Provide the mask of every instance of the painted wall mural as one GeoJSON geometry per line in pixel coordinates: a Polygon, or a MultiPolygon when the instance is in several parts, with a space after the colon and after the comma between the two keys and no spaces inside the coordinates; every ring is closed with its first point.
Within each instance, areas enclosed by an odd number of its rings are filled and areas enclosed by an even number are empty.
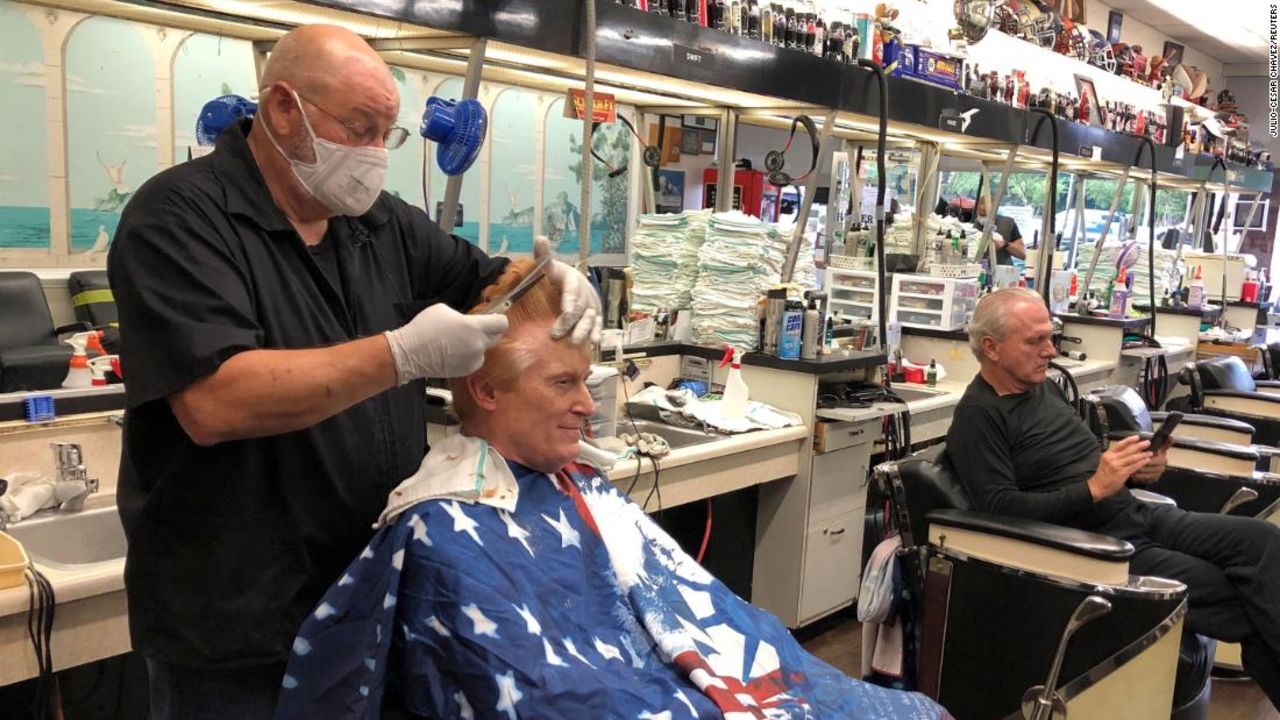
{"type": "Polygon", "coordinates": [[[489,212],[488,238],[491,252],[502,255],[532,253],[534,218],[534,193],[537,173],[535,112],[539,99],[538,94],[521,88],[511,88],[498,93],[491,108],[488,144],[490,153],[489,212]]]}
{"type": "MultiPolygon", "coordinates": [[[[0,267],[102,266],[122,208],[139,186],[170,161],[186,161],[200,107],[211,98],[230,93],[257,98],[253,44],[243,40],[165,28],[103,16],[88,16],[0,0],[0,105],[12,109],[0,121],[0,267]],[[53,113],[65,113],[65,178],[61,169],[62,152],[50,152],[50,124],[58,119],[53,113]],[[157,112],[157,78],[172,78],[172,121],[157,112]],[[47,95],[60,73],[67,87],[60,106],[49,106],[47,95]],[[45,46],[64,48],[59,67],[56,54],[46,63],[45,46]]],[[[465,221],[454,232],[498,255],[531,253],[535,228],[554,237],[560,254],[577,254],[580,123],[562,118],[563,99],[557,92],[482,83],[479,96],[490,114],[490,129],[482,155],[464,177],[460,196],[465,221]]],[[[409,140],[391,154],[386,190],[435,216],[447,179],[435,164],[435,145],[425,144],[417,133],[426,99],[432,95],[455,99],[462,93],[462,78],[399,67],[391,69],[402,100],[398,123],[411,132],[409,140]],[[423,183],[424,149],[428,171],[423,183]]],[[[625,262],[625,241],[635,170],[613,181],[599,162],[593,170],[592,253],[604,262],[625,262]]],[[[633,152],[631,140],[621,126],[603,126],[595,137],[595,149],[615,168],[627,163],[633,152]]]]}
{"type": "Polygon", "coordinates": [[[120,212],[135,189],[157,171],[157,144],[154,72],[139,72],[139,68],[153,68],[155,60],[139,25],[107,17],[91,17],[76,27],[67,43],[65,59],[68,121],[68,174],[70,182],[69,222],[72,253],[104,254],[119,221],[120,212]]]}
{"type": "Polygon", "coordinates": [[[252,44],[247,41],[200,33],[196,33],[185,39],[175,52],[173,68],[174,160],[181,161],[188,159],[189,148],[196,144],[195,127],[200,111],[206,102],[222,95],[235,94],[255,100],[258,92],[252,44]]]}
{"type": "Polygon", "coordinates": [[[10,3],[0,3],[0,98],[7,109],[0,121],[0,248],[47,250],[50,244],[50,224],[46,118],[45,113],[45,71],[41,39],[35,28],[18,7],[10,3]]]}

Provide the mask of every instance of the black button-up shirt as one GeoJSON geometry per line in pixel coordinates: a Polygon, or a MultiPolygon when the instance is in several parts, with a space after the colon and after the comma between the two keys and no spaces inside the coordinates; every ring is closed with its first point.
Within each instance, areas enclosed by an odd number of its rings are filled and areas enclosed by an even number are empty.
{"type": "Polygon", "coordinates": [[[141,187],[124,210],[108,259],[109,278],[119,308],[128,399],[118,491],[119,506],[129,544],[125,571],[133,648],[176,663],[199,667],[250,665],[285,659],[300,622],[367,541],[389,490],[416,470],[426,451],[424,382],[419,381],[378,394],[310,428],[281,435],[197,447],[178,424],[166,399],[219,367],[237,352],[256,349],[296,349],[329,346],[396,328],[433,301],[464,309],[502,272],[506,260],[489,258],[474,246],[444,232],[421,211],[384,192],[365,216],[332,218],[324,241],[334,254],[341,281],[335,286],[275,204],[248,149],[248,121],[223,133],[213,154],[163,171],[141,187]]]}

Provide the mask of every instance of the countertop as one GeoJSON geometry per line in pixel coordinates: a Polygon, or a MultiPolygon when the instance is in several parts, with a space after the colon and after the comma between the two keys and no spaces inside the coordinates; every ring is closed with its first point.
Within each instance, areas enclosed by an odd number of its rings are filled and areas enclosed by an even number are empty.
{"type": "MultiPolygon", "coordinates": [[[[802,425],[775,430],[765,430],[726,436],[714,441],[673,449],[669,455],[659,461],[663,471],[691,464],[786,442],[807,439],[810,429],[802,425]]],[[[86,565],[75,570],[61,570],[37,564],[36,568],[47,577],[53,587],[56,600],[60,604],[122,590],[124,586],[123,574],[124,558],[86,565]]],[[[28,588],[25,583],[16,587],[0,589],[0,617],[28,612],[29,602],[28,588]]],[[[636,475],[636,461],[623,461],[607,474],[612,482],[619,483],[636,475]]],[[[94,495],[86,503],[87,508],[110,506],[116,503],[115,495],[94,495]]],[[[651,460],[644,458],[640,460],[640,474],[652,473],[654,468],[651,460]]]]}
{"type": "MultiPolygon", "coordinates": [[[[34,565],[49,581],[53,588],[56,602],[60,604],[118,591],[124,588],[123,574],[125,561],[121,558],[85,565],[75,570],[61,570],[38,564],[34,565]]],[[[29,612],[29,587],[24,583],[16,587],[0,589],[0,617],[29,612]]],[[[93,495],[86,502],[86,509],[116,505],[115,495],[93,495]]]]}
{"type": "MultiPolygon", "coordinates": [[[[941,380],[932,388],[914,384],[901,384],[910,390],[935,391],[933,396],[909,400],[905,406],[910,413],[919,414],[957,405],[973,377],[958,378],[949,376],[941,380]]],[[[839,408],[819,409],[815,415],[821,419],[858,422],[875,418],[900,411],[904,405],[894,402],[878,402],[867,408],[839,408]]],[[[1086,380],[1090,376],[1112,371],[1116,365],[1115,361],[1092,359],[1080,362],[1059,358],[1054,361],[1067,369],[1078,382],[1086,380]]]]}
{"type": "MultiPolygon", "coordinates": [[[[773,430],[763,430],[724,436],[718,440],[672,449],[669,454],[659,460],[662,471],[702,461],[758,448],[806,438],[809,434],[809,428],[801,425],[773,430]]],[[[638,466],[640,474],[650,473],[654,471],[653,461],[646,457],[640,459],[639,464],[634,459],[624,460],[613,467],[608,473],[609,479],[616,484],[636,476],[638,466]]]]}

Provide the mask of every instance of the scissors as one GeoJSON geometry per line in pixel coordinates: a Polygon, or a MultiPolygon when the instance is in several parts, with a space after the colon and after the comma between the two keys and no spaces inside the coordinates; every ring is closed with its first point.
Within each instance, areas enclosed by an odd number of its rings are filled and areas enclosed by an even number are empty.
{"type": "Polygon", "coordinates": [[[537,263],[526,277],[514,288],[503,296],[493,301],[482,310],[480,314],[504,314],[532,288],[545,277],[547,265],[551,262],[552,257],[546,257],[537,263]]]}

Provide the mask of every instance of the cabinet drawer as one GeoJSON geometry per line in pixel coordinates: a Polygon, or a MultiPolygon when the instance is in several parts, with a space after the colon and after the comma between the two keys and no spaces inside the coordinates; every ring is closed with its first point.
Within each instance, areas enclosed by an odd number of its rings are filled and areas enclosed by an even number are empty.
{"type": "Polygon", "coordinates": [[[857,445],[868,444],[876,439],[882,421],[878,418],[858,422],[836,421],[825,421],[817,423],[814,430],[814,446],[815,453],[826,453],[857,445]]]}
{"type": "Polygon", "coordinates": [[[800,603],[800,616],[803,623],[850,604],[856,599],[860,582],[864,509],[847,513],[809,531],[806,540],[800,603]]]}
{"type": "Polygon", "coordinates": [[[868,482],[868,472],[872,445],[863,444],[813,456],[812,464],[810,499],[810,509],[808,527],[812,529],[836,516],[851,512],[856,508],[865,507],[868,482]]]}

